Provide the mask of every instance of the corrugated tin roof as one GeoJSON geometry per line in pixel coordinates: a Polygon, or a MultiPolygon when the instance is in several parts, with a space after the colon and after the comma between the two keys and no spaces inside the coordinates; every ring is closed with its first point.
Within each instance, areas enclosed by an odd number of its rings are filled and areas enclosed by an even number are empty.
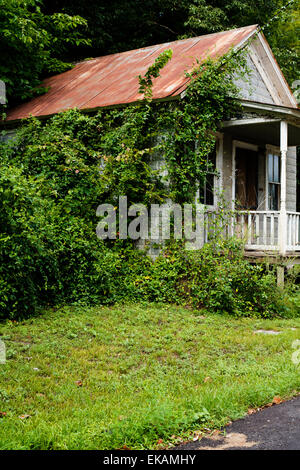
{"type": "Polygon", "coordinates": [[[171,60],[162,71],[160,77],[154,81],[153,92],[153,99],[162,99],[180,94],[185,88],[188,81],[184,72],[192,69],[196,59],[202,61],[209,56],[214,57],[223,56],[231,47],[238,46],[256,31],[257,25],[193,38],[166,43],[121,53],[109,55],[78,63],[73,69],[45,80],[42,85],[50,88],[47,93],[22,104],[8,112],[7,121],[15,120],[31,116],[48,116],[70,108],[89,109],[134,102],[141,98],[139,92],[138,74],[143,75],[161,52],[169,48],[173,49],[173,56],[171,60]]]}

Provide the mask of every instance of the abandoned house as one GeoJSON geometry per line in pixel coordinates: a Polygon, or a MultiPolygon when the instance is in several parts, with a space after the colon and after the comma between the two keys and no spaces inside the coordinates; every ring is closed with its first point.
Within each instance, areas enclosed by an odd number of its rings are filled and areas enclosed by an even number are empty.
{"type": "Polygon", "coordinates": [[[260,256],[272,253],[282,257],[300,257],[300,215],[297,211],[296,195],[297,191],[297,147],[300,143],[300,112],[296,100],[283,75],[265,38],[257,25],[143,48],[84,61],[78,64],[71,70],[45,80],[43,84],[50,91],[9,111],[5,124],[9,136],[17,125],[18,121],[31,115],[44,118],[73,107],[89,111],[102,107],[111,107],[134,102],[139,99],[137,75],[144,74],[160,53],[170,47],[174,53],[172,59],[161,72],[161,77],[154,82],[153,100],[183,100],[188,80],[184,72],[191,70],[196,59],[203,60],[207,57],[220,57],[233,47],[239,49],[252,38],[247,58],[248,65],[251,70],[250,84],[240,80],[243,115],[223,123],[217,137],[215,164],[218,174],[209,179],[201,199],[209,215],[217,207],[218,189],[222,189],[224,197],[235,213],[241,232],[246,239],[246,249],[250,256],[260,256]]]}

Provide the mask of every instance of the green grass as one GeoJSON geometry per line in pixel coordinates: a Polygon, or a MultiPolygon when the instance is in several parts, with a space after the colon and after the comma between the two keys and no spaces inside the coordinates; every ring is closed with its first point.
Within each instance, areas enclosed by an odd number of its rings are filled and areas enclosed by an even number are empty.
{"type": "Polygon", "coordinates": [[[0,336],[6,342],[8,357],[6,364],[0,366],[0,412],[7,413],[0,420],[0,449],[111,449],[126,446],[134,449],[155,448],[159,438],[167,445],[176,442],[175,436],[186,436],[193,431],[208,428],[213,429],[244,415],[249,408],[269,403],[276,394],[287,398],[300,390],[300,366],[294,365],[291,359],[293,341],[300,337],[300,319],[282,320],[240,319],[201,313],[174,306],[143,304],[122,306],[90,308],[86,307],[71,307],[46,312],[41,316],[17,323],[8,321],[0,325],[0,336]],[[281,331],[277,336],[254,334],[254,330],[263,328],[281,331]],[[22,420],[20,415],[30,415],[22,420]],[[81,387],[75,381],[82,381],[81,387]]]}

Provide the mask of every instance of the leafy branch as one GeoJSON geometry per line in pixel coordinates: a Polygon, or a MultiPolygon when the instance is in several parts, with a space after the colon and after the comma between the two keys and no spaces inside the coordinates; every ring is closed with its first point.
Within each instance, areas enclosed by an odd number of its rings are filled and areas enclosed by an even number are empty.
{"type": "Polygon", "coordinates": [[[153,79],[160,77],[160,72],[172,58],[173,52],[171,49],[167,49],[158,56],[155,61],[154,64],[149,67],[146,73],[143,78],[140,74],[138,78],[139,80],[139,93],[144,94],[145,100],[151,100],[153,93],[152,89],[153,85],[153,79]]]}

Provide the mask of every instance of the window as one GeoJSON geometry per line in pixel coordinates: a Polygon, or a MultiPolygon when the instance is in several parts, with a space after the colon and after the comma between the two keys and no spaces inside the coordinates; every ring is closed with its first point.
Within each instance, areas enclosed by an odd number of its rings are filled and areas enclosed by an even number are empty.
{"type": "Polygon", "coordinates": [[[280,155],[272,153],[268,153],[267,163],[268,165],[268,209],[271,210],[278,211],[280,204],[280,155]]]}
{"type": "Polygon", "coordinates": [[[200,187],[199,195],[199,199],[200,203],[209,206],[214,206],[214,194],[216,163],[216,147],[207,157],[207,172],[204,183],[200,187]]]}

